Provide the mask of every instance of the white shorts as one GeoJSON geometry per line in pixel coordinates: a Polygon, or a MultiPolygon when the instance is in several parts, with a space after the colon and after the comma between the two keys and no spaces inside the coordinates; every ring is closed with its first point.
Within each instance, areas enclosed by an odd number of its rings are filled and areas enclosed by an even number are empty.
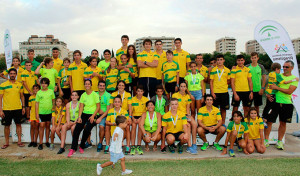
{"type": "Polygon", "coordinates": [[[114,163],[114,164],[118,162],[118,160],[119,160],[125,157],[123,153],[124,152],[118,153],[116,153],[110,152],[110,161],[114,163]]]}

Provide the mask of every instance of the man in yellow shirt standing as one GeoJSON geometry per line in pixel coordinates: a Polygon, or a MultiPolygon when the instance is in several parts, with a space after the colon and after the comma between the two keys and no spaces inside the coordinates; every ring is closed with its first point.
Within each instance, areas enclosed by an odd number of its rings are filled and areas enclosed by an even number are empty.
{"type": "Polygon", "coordinates": [[[129,39],[128,35],[122,35],[121,38],[122,47],[121,48],[117,50],[116,55],[116,59],[117,57],[118,64],[121,64],[121,60],[120,58],[122,54],[127,54],[127,50],[129,39]]]}
{"type": "Polygon", "coordinates": [[[152,41],[150,39],[146,39],[143,41],[143,45],[145,49],[145,50],[139,53],[137,57],[137,63],[139,70],[140,68],[139,75],[139,85],[143,85],[144,89],[144,96],[147,97],[149,92],[149,96],[152,97],[155,95],[155,90],[157,81],[156,77],[157,75],[156,71],[158,64],[158,56],[155,56],[153,52],[151,50],[152,45],[152,41]]]}
{"type": "Polygon", "coordinates": [[[156,72],[157,85],[162,85],[162,76],[161,72],[162,64],[167,61],[166,54],[166,52],[162,49],[163,45],[163,44],[161,40],[156,40],[155,43],[155,47],[156,51],[155,49],[154,55],[158,57],[158,64],[156,72]]]}
{"type": "MultiPolygon", "coordinates": [[[[189,64],[191,61],[189,53],[185,51],[181,48],[182,44],[182,42],[181,38],[176,38],[174,41],[176,49],[173,52],[173,56],[174,54],[173,60],[179,64],[179,70],[180,70],[179,74],[180,78],[179,83],[184,82],[185,82],[184,77],[185,77],[187,72],[189,68],[189,64]]],[[[176,86],[179,87],[179,85],[176,86]]]]}
{"type": "Polygon", "coordinates": [[[59,49],[56,47],[55,46],[52,50],[52,56],[54,64],[53,67],[58,73],[63,67],[63,62],[59,57],[59,49]]]}

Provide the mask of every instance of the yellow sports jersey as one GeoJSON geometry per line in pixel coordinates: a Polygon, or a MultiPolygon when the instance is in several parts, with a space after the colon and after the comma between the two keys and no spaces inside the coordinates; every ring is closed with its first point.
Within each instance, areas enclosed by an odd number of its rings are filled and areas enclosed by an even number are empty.
{"type": "MultiPolygon", "coordinates": [[[[122,115],[126,117],[127,119],[129,118],[129,114],[128,114],[127,110],[126,110],[122,108],[121,107],[119,111],[118,111],[113,108],[111,108],[108,112],[107,116],[106,121],[113,123],[115,123],[116,117],[120,115],[122,115]]],[[[111,135],[112,135],[116,127],[117,126],[111,126],[111,135]]]]}
{"type": "Polygon", "coordinates": [[[238,66],[236,66],[236,68],[231,70],[231,78],[234,78],[235,80],[234,85],[235,83],[235,90],[238,92],[245,92],[250,91],[249,85],[248,78],[251,78],[252,76],[249,68],[244,66],[245,67],[241,68],[238,66]]]}
{"type": "Polygon", "coordinates": [[[63,68],[64,68],[63,64],[63,60],[62,60],[59,58],[54,59],[53,56],[52,58],[54,62],[53,68],[56,69],[56,70],[59,74],[59,71],[63,68]]]}
{"type": "Polygon", "coordinates": [[[64,82],[69,82],[69,73],[68,69],[64,68],[63,68],[59,71],[58,76],[59,80],[60,78],[60,84],[61,88],[70,88],[70,85],[64,85],[64,82]]]}
{"type": "Polygon", "coordinates": [[[35,108],[36,100],[35,102],[36,95],[31,95],[29,98],[28,103],[29,108],[30,106],[30,121],[35,121],[39,122],[39,119],[36,119],[35,108]]]}
{"type": "Polygon", "coordinates": [[[136,96],[132,98],[132,112],[133,116],[141,116],[145,111],[146,113],[146,102],[150,100],[149,99],[143,96],[141,96],[143,97],[139,100],[136,96]]]}
{"type": "Polygon", "coordinates": [[[180,51],[182,52],[178,52],[177,50],[174,50],[173,52],[174,58],[173,56],[173,60],[179,64],[180,72],[179,71],[179,76],[183,78],[186,76],[187,68],[187,63],[191,62],[190,56],[189,53],[183,50],[180,51]]]}
{"type": "Polygon", "coordinates": [[[74,91],[83,90],[85,90],[84,85],[84,79],[83,74],[84,76],[84,70],[88,67],[86,66],[88,65],[81,61],[79,66],[75,62],[75,61],[71,64],[70,65],[68,71],[69,71],[68,75],[72,77],[72,86],[74,91]]]}
{"type": "Polygon", "coordinates": [[[256,140],[254,139],[258,139],[262,136],[260,136],[260,132],[261,128],[262,130],[264,129],[264,125],[263,120],[262,118],[256,117],[256,118],[254,121],[251,117],[250,119],[250,123],[248,123],[248,118],[245,118],[245,122],[247,123],[249,131],[249,139],[256,140]]]}
{"type": "Polygon", "coordinates": [[[225,68],[225,65],[223,69],[219,69],[218,67],[215,67],[211,70],[210,75],[210,79],[213,80],[213,89],[214,93],[224,93],[228,92],[228,80],[230,80],[231,76],[230,70],[226,67],[225,68]]]}
{"type": "Polygon", "coordinates": [[[92,84],[92,90],[97,92],[99,90],[98,87],[99,77],[95,76],[97,77],[92,76],[92,75],[94,72],[99,74],[100,76],[101,74],[101,70],[97,65],[96,68],[87,67],[84,71],[84,78],[89,78],[87,79],[91,78],[92,84]]]}
{"type": "Polygon", "coordinates": [[[183,128],[184,127],[182,126],[187,124],[187,118],[184,112],[178,111],[177,112],[177,116],[172,116],[172,115],[171,111],[170,111],[163,115],[162,122],[162,126],[165,127],[166,127],[166,133],[173,133],[184,132],[183,128]]]}
{"type": "Polygon", "coordinates": [[[267,95],[268,94],[274,94],[278,91],[273,89],[272,88],[271,90],[269,86],[273,84],[278,85],[284,83],[284,79],[282,78],[281,74],[277,73],[273,71],[274,72],[270,72],[268,76],[269,78],[268,77],[268,82],[266,90],[267,95]]]}
{"type": "MultiPolygon", "coordinates": [[[[22,82],[22,78],[21,77],[22,73],[24,70],[20,65],[17,70],[17,77],[15,78],[18,82],[22,82]]],[[[3,71],[4,76],[5,75],[8,75],[8,71],[12,68],[16,68],[14,67],[12,67],[7,70],[3,71]]]]}
{"type": "Polygon", "coordinates": [[[213,106],[212,105],[212,110],[210,112],[208,111],[206,106],[199,108],[197,119],[202,121],[203,124],[207,127],[217,125],[218,121],[221,120],[222,120],[221,113],[220,115],[220,110],[217,108],[213,106]]]}
{"type": "Polygon", "coordinates": [[[122,54],[127,54],[127,50],[123,50],[122,47],[121,48],[117,50],[116,54],[116,58],[118,62],[118,64],[122,64],[121,59],[120,58],[122,54]]]}
{"type": "Polygon", "coordinates": [[[172,98],[177,98],[178,100],[178,111],[181,111],[185,113],[186,115],[187,113],[187,105],[190,104],[191,104],[191,98],[189,94],[187,94],[183,95],[178,92],[176,94],[175,92],[172,96],[172,98]]]}
{"type": "Polygon", "coordinates": [[[132,104],[132,99],[131,94],[125,91],[124,92],[123,94],[119,94],[119,93],[117,90],[115,93],[114,91],[111,95],[110,102],[110,104],[114,104],[113,103],[114,98],[118,95],[120,95],[122,99],[122,109],[128,110],[129,109],[128,105],[131,104],[132,104]]]}
{"type": "Polygon", "coordinates": [[[133,70],[136,78],[138,77],[138,73],[137,64],[134,60],[133,58],[130,58],[128,63],[132,65],[133,66],[133,70]]]}
{"type": "Polygon", "coordinates": [[[236,123],[232,121],[228,124],[227,131],[227,132],[236,131],[238,132],[237,138],[241,138],[242,137],[244,133],[249,133],[248,127],[246,123],[244,122],[239,123],[241,124],[234,124],[236,123]]]}
{"type": "MultiPolygon", "coordinates": [[[[158,57],[154,55],[154,54],[151,50],[149,53],[144,50],[145,51],[140,52],[137,57],[138,62],[139,61],[142,61],[144,64],[145,60],[147,62],[153,62],[154,60],[158,60],[158,57]]],[[[158,68],[154,67],[148,67],[146,68],[140,68],[139,71],[139,76],[140,78],[145,77],[157,78],[156,77],[156,69],[158,68]]]]}
{"type": "Polygon", "coordinates": [[[170,62],[164,62],[161,68],[161,73],[165,74],[164,75],[164,82],[167,83],[176,82],[177,80],[177,73],[180,72],[179,69],[179,64],[174,61],[170,62]]]}
{"type": "Polygon", "coordinates": [[[66,122],[66,108],[64,107],[65,108],[60,108],[56,107],[55,109],[56,110],[52,112],[52,116],[54,119],[54,123],[57,125],[59,121],[59,119],[61,116],[62,114],[61,124],[67,123],[66,122]]]}
{"type": "Polygon", "coordinates": [[[162,78],[161,70],[163,63],[167,62],[166,53],[164,50],[161,55],[156,52],[158,51],[155,51],[154,54],[154,56],[158,57],[158,65],[156,71],[157,74],[156,77],[158,80],[161,80],[162,78]]]}
{"type": "MultiPolygon", "coordinates": [[[[129,72],[128,72],[123,69],[119,70],[119,80],[121,80],[125,82],[125,84],[129,84],[132,83],[132,78],[129,72]]],[[[135,73],[134,72],[133,68],[128,68],[131,73],[135,73]]],[[[127,64],[125,66],[129,64],[127,62],[127,64]]]]}
{"type": "MultiPolygon", "coordinates": [[[[38,79],[37,75],[35,75],[34,71],[31,71],[25,70],[23,71],[21,77],[23,82],[24,81],[27,85],[29,90],[32,91],[33,89],[33,85],[35,85],[36,84],[38,79]]],[[[24,94],[29,94],[29,93],[25,87],[26,86],[23,86],[24,92],[24,94]]]]}
{"type": "Polygon", "coordinates": [[[17,81],[16,81],[13,83],[12,83],[8,80],[0,84],[0,94],[4,95],[3,96],[3,103],[2,101],[3,106],[3,110],[17,110],[22,109],[21,99],[20,97],[20,93],[23,93],[23,87],[21,83],[17,81]]]}
{"type": "Polygon", "coordinates": [[[114,91],[116,88],[118,80],[119,72],[120,71],[116,68],[110,70],[110,72],[108,72],[108,67],[105,71],[104,76],[106,83],[106,90],[109,91],[114,91]]]}

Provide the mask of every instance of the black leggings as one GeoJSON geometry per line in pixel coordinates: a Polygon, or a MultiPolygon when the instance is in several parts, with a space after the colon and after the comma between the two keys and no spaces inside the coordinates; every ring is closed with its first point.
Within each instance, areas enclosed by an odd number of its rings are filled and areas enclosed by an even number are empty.
{"type": "Polygon", "coordinates": [[[78,146],[78,142],[79,136],[81,132],[83,129],[84,128],[80,145],[80,146],[83,150],[85,146],[85,143],[90,135],[93,127],[96,126],[96,123],[94,122],[91,124],[89,120],[88,121],[89,117],[93,114],[88,114],[82,113],[81,120],[82,118],[82,123],[76,123],[76,125],[73,133],[73,137],[71,149],[72,149],[76,151],[78,146]],[[85,129],[84,127],[85,125],[85,129]]]}

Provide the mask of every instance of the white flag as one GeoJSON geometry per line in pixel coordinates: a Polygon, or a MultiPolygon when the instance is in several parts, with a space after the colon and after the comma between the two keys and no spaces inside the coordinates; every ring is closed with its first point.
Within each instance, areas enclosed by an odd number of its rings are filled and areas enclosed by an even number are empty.
{"type": "Polygon", "coordinates": [[[4,44],[5,56],[7,68],[8,70],[11,66],[12,62],[12,51],[11,38],[10,33],[8,29],[6,29],[4,36],[4,44]]]}

